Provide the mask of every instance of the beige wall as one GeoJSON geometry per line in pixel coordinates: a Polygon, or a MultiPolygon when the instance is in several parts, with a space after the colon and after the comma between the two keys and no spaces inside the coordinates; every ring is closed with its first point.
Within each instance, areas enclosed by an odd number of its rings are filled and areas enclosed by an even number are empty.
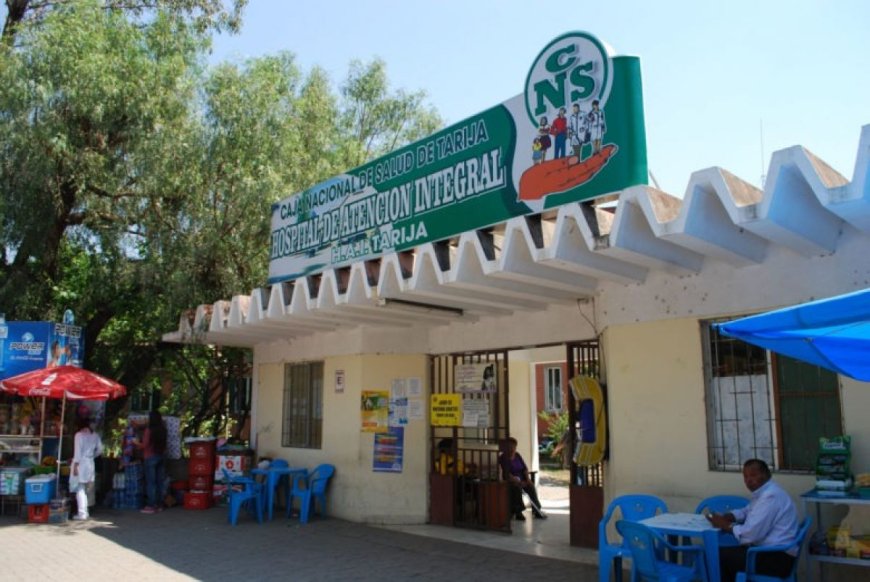
{"type": "Polygon", "coordinates": [[[537,457],[535,453],[537,444],[536,434],[532,429],[531,419],[535,409],[531,406],[534,396],[533,388],[530,381],[532,371],[530,362],[516,358],[512,352],[508,358],[509,379],[510,433],[518,442],[517,450],[526,462],[530,470],[537,470],[537,457]]]}
{"type": "Polygon", "coordinates": [[[323,441],[321,449],[281,448],[281,427],[283,376],[283,363],[261,364],[258,368],[259,375],[256,408],[257,452],[259,456],[271,455],[286,459],[293,465],[312,467],[327,461],[337,467],[328,497],[330,514],[344,519],[374,523],[422,523],[426,521],[428,509],[428,418],[409,422],[405,430],[403,473],[373,473],[373,433],[360,433],[360,399],[362,390],[390,390],[393,378],[420,378],[424,388],[423,401],[428,412],[428,358],[424,355],[362,355],[330,357],[324,360],[324,402],[323,441]],[[343,393],[335,393],[335,370],[345,371],[346,386],[343,393]]]}
{"type": "MultiPolygon", "coordinates": [[[[609,327],[604,335],[604,344],[609,404],[610,459],[606,477],[606,499],[629,493],[651,493],[662,497],[673,511],[692,511],[700,499],[713,494],[747,494],[740,473],[708,470],[702,346],[699,323],[695,317],[609,327]]],[[[866,434],[866,423],[859,422],[870,410],[870,390],[859,396],[856,391],[846,390],[843,405],[857,406],[857,412],[847,412],[845,420],[847,432],[866,434]]],[[[814,486],[814,476],[777,473],[774,478],[795,497],[814,486]]]]}

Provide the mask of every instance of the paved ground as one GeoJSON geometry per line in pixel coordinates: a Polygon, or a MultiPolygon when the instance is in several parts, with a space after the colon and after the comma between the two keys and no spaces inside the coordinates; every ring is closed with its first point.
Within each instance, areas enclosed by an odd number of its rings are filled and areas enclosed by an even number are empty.
{"type": "Polygon", "coordinates": [[[0,562],[3,580],[114,580],[128,578],[138,580],[351,580],[383,582],[390,579],[445,580],[570,580],[574,582],[597,581],[597,568],[593,565],[527,555],[346,522],[332,518],[314,520],[306,526],[282,518],[260,525],[244,514],[235,528],[227,525],[225,507],[202,511],[187,511],[176,508],[155,515],[100,509],[91,521],[52,525],[28,524],[15,517],[0,517],[0,562]]]}

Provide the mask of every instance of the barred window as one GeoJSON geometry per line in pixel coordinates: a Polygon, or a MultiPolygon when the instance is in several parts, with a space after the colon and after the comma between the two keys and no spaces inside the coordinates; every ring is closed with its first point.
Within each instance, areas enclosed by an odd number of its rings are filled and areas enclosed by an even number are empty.
{"type": "Polygon", "coordinates": [[[553,366],[544,368],[544,377],[545,409],[550,412],[559,412],[563,410],[562,370],[560,366],[553,366]]]}
{"type": "Polygon", "coordinates": [[[834,372],[784,356],[775,354],[737,339],[721,335],[713,325],[716,321],[702,321],[702,329],[705,351],[705,374],[709,465],[712,470],[740,470],[745,459],[762,458],[773,468],[782,470],[811,471],[814,467],[819,438],[842,435],[842,426],[838,377],[834,372]]]}
{"type": "Polygon", "coordinates": [[[322,437],[323,387],[323,362],[318,362],[285,365],[283,411],[282,446],[301,448],[321,448],[322,437]]]}

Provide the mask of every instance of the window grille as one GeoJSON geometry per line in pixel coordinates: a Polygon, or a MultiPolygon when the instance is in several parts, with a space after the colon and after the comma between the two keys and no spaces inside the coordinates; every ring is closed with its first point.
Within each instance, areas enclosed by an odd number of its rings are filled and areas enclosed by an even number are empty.
{"type": "Polygon", "coordinates": [[[544,371],[545,391],[545,409],[549,412],[561,412],[564,407],[563,400],[562,369],[558,366],[546,367],[544,371]]]}
{"type": "Polygon", "coordinates": [[[705,394],[707,417],[709,468],[713,470],[741,470],[744,461],[751,458],[763,459],[774,469],[801,471],[811,470],[819,437],[840,435],[842,430],[837,377],[833,372],[783,356],[776,356],[759,347],[720,334],[713,324],[724,320],[701,322],[704,345],[705,394]],[[795,369],[801,370],[801,374],[794,374],[795,369]]]}
{"type": "Polygon", "coordinates": [[[312,363],[292,364],[285,365],[283,409],[282,446],[301,448],[321,448],[322,438],[323,394],[323,362],[313,362],[312,363]]]}

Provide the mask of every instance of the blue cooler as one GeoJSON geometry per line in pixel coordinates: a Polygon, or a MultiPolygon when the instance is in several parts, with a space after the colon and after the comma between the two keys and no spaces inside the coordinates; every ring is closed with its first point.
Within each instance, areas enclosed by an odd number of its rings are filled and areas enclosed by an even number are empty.
{"type": "Polygon", "coordinates": [[[56,475],[40,475],[27,478],[25,482],[25,500],[26,504],[47,504],[55,497],[57,484],[56,475]]]}

